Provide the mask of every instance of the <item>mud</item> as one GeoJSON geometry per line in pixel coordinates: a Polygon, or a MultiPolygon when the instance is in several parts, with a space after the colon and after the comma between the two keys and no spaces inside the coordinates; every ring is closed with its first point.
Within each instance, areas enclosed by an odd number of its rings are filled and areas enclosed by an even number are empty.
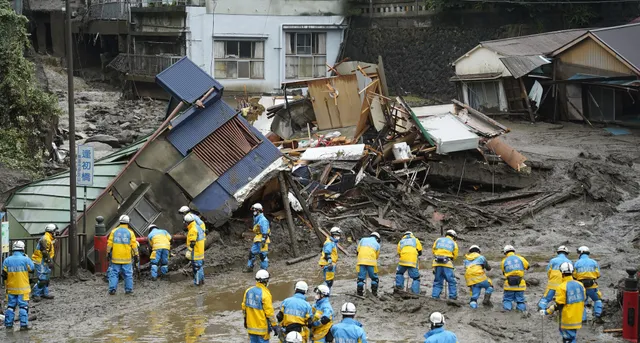
{"type": "MultiPolygon", "coordinates": [[[[460,260],[456,262],[459,296],[458,304],[428,298],[406,299],[392,295],[394,272],[397,261],[395,245],[404,230],[412,230],[422,241],[427,252],[422,261],[422,291],[430,296],[433,279],[431,272],[429,248],[440,232],[425,219],[435,209],[408,194],[392,192],[380,196],[405,205],[407,210],[396,217],[397,230],[382,230],[383,244],[380,260],[382,296],[378,299],[369,295],[363,300],[347,295],[355,292],[355,241],[369,232],[371,225],[360,216],[334,221],[318,212],[317,219],[323,226],[340,225],[347,235],[343,243],[352,256],[341,255],[332,303],[336,311],[344,301],[352,301],[358,308],[357,319],[362,322],[371,342],[422,342],[424,333],[428,330],[428,314],[436,310],[443,311],[447,319],[447,328],[455,332],[461,342],[558,342],[559,336],[554,318],[541,318],[534,309],[545,288],[545,267],[558,245],[568,245],[572,251],[569,258],[576,259],[575,248],[587,244],[602,267],[602,277],[599,282],[605,301],[605,326],[585,325],[578,333],[579,340],[593,342],[623,342],[617,337],[602,333],[603,328],[620,328],[620,306],[616,299],[618,281],[626,275],[624,268],[640,266],[636,244],[640,240],[639,215],[637,148],[640,143],[638,132],[627,136],[607,136],[603,130],[568,123],[560,130],[549,124],[504,123],[513,130],[504,139],[531,160],[555,167],[526,190],[554,190],[579,182],[586,191],[576,197],[543,210],[518,222],[471,227],[461,208],[437,208],[447,216],[455,216],[444,222],[444,227],[458,230],[461,256],[471,244],[479,244],[494,269],[488,273],[495,286],[494,307],[470,310],[460,260]],[[526,293],[530,315],[501,312],[502,282],[498,266],[502,257],[501,250],[505,244],[511,244],[533,264],[527,275],[529,286],[526,293]],[[624,163],[609,161],[611,156],[624,163]]],[[[31,304],[37,318],[32,332],[0,333],[1,341],[138,342],[246,342],[239,303],[244,290],[254,284],[253,275],[241,272],[251,242],[242,235],[249,227],[246,219],[235,219],[218,230],[219,238],[206,255],[207,277],[205,286],[196,289],[186,277],[172,277],[170,281],[137,281],[134,295],[107,295],[107,286],[100,276],[89,276],[87,281],[71,280],[53,280],[51,290],[56,300],[31,304]]],[[[291,255],[287,233],[280,223],[274,222],[272,232],[271,287],[276,304],[291,294],[294,282],[303,278],[312,286],[322,281],[316,258],[288,267],[284,263],[291,255]]],[[[315,235],[298,221],[297,240],[302,252],[319,251],[315,235]]],[[[469,203],[491,196],[491,191],[471,191],[466,189],[457,198],[469,203]]],[[[358,191],[348,201],[359,202],[366,192],[358,191]]]]}

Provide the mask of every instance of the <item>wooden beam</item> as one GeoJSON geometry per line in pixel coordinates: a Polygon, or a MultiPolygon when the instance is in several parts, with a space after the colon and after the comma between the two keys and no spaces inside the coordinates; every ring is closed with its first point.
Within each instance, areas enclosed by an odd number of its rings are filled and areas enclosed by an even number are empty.
{"type": "Polygon", "coordinates": [[[284,177],[288,183],[303,208],[305,215],[309,220],[311,228],[317,236],[320,247],[324,243],[325,237],[319,229],[319,227],[312,216],[306,201],[305,201],[304,197],[302,197],[298,188],[290,174],[285,172],[284,177]]]}
{"type": "Polygon", "coordinates": [[[294,257],[298,257],[299,253],[295,237],[295,226],[292,215],[291,208],[289,202],[287,186],[284,176],[285,171],[281,171],[278,176],[278,182],[279,180],[283,204],[286,214],[288,230],[289,234],[294,257]]]}
{"type": "Polygon", "coordinates": [[[526,91],[526,87],[524,83],[523,79],[522,77],[518,79],[520,84],[522,95],[525,102],[525,104],[529,114],[531,122],[535,122],[535,118],[530,104],[528,95],[526,91]]]}

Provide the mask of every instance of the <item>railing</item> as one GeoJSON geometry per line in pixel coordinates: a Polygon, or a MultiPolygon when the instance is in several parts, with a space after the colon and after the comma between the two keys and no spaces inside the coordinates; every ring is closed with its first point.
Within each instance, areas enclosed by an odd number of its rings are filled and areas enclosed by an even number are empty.
{"type": "Polygon", "coordinates": [[[428,14],[434,13],[434,11],[422,1],[413,1],[401,0],[396,2],[391,1],[387,2],[375,2],[372,4],[367,4],[360,2],[352,2],[351,7],[362,16],[383,17],[412,16],[428,14]]]}
{"type": "MultiPolygon", "coordinates": [[[[55,255],[53,261],[55,266],[51,274],[51,277],[62,277],[69,267],[70,263],[69,246],[68,236],[56,236],[54,246],[55,255]]],[[[78,234],[78,238],[77,242],[78,246],[77,252],[79,257],[78,264],[86,268],[87,262],[86,238],[86,234],[78,234]]],[[[41,238],[41,236],[33,237],[10,239],[10,246],[12,246],[14,241],[23,241],[25,244],[25,252],[27,256],[31,257],[36,247],[38,242],[41,238]]]]}
{"type": "Polygon", "coordinates": [[[95,20],[128,20],[129,16],[129,9],[130,5],[129,1],[100,1],[97,3],[92,3],[89,8],[89,15],[90,19],[95,20]]]}
{"type": "Polygon", "coordinates": [[[206,0],[132,0],[131,5],[135,7],[160,7],[181,6],[206,6],[206,0]]]}
{"type": "Polygon", "coordinates": [[[154,76],[175,63],[182,58],[181,56],[161,55],[140,55],[121,53],[107,65],[121,72],[134,75],[149,76],[154,76]]]}

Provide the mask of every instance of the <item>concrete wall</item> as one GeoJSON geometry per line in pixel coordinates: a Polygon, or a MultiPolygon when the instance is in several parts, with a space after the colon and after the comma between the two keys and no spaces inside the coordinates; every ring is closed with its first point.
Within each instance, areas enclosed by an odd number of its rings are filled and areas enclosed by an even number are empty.
{"type": "MultiPolygon", "coordinates": [[[[280,89],[281,82],[285,80],[285,32],[282,26],[288,24],[308,25],[306,32],[327,32],[326,47],[327,63],[331,65],[336,62],[339,50],[343,37],[343,30],[339,28],[313,28],[313,25],[337,25],[343,23],[344,18],[340,16],[310,16],[240,15],[214,14],[206,13],[206,8],[200,7],[187,7],[187,56],[194,62],[214,77],[214,53],[213,48],[214,36],[219,40],[264,40],[264,60],[265,64],[264,79],[218,79],[228,91],[242,91],[246,85],[248,92],[272,92],[280,89]]],[[[291,30],[298,32],[302,30],[291,30]]]]}
{"type": "Polygon", "coordinates": [[[348,0],[272,0],[268,1],[264,0],[216,0],[215,14],[231,14],[285,16],[312,15],[338,15],[343,13],[344,5],[348,0]]]}
{"type": "Polygon", "coordinates": [[[53,55],[57,57],[62,57],[66,56],[65,31],[65,18],[63,12],[51,12],[51,18],[50,16],[51,26],[51,36],[53,48],[53,55]]]}
{"type": "Polygon", "coordinates": [[[493,51],[483,47],[479,47],[468,55],[455,63],[455,73],[458,75],[466,75],[490,73],[501,73],[501,77],[508,77],[512,75],[500,60],[500,55],[493,51]]]}

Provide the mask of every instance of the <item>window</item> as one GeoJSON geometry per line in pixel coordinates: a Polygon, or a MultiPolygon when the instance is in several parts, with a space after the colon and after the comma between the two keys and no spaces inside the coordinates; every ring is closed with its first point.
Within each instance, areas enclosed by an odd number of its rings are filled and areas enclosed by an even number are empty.
{"type": "Polygon", "coordinates": [[[319,77],[326,77],[326,33],[318,33],[314,32],[302,33],[297,33],[291,32],[286,34],[286,52],[285,71],[287,79],[301,79],[319,77]]]}
{"type": "Polygon", "coordinates": [[[134,207],[127,215],[130,217],[130,224],[133,230],[141,236],[146,236],[149,230],[148,227],[160,214],[158,210],[143,196],[142,196],[134,207]]]}
{"type": "Polygon", "coordinates": [[[499,81],[489,81],[487,82],[471,82],[467,84],[469,104],[472,108],[482,111],[495,112],[500,112],[499,93],[499,81]]]}
{"type": "Polygon", "coordinates": [[[260,41],[215,41],[214,50],[215,66],[214,77],[218,79],[264,79],[264,42],[260,41]]]}

